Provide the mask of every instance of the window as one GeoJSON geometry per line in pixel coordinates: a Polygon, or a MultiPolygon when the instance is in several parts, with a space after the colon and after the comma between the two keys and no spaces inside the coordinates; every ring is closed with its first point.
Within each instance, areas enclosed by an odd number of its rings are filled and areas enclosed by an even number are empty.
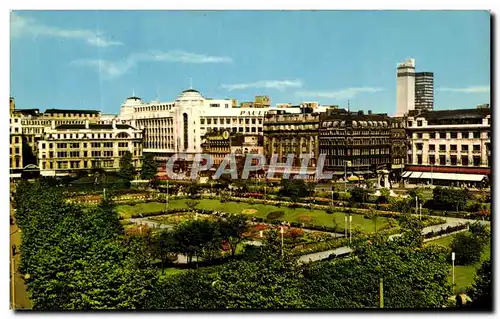
{"type": "Polygon", "coordinates": [[[455,155],[451,155],[450,159],[451,163],[452,166],[456,166],[457,164],[457,156],[455,155]]]}
{"type": "Polygon", "coordinates": [[[79,157],[79,151],[71,151],[70,153],[70,157],[79,157]]]}
{"type": "Polygon", "coordinates": [[[469,164],[469,160],[468,156],[461,156],[461,162],[462,166],[468,166],[469,164]]]}
{"type": "Polygon", "coordinates": [[[226,124],[230,124],[230,119],[228,118],[225,120],[226,124]]]}
{"type": "Polygon", "coordinates": [[[239,127],[238,130],[239,133],[242,133],[243,132],[243,128],[241,127],[239,127]]]}
{"type": "Polygon", "coordinates": [[[455,139],[457,138],[458,132],[450,132],[450,138],[455,139]]]}
{"type": "Polygon", "coordinates": [[[434,165],[435,163],[435,156],[433,155],[429,155],[429,164],[434,165]]]}
{"type": "Polygon", "coordinates": [[[211,119],[207,119],[207,124],[210,125],[212,124],[212,120],[211,119]]]}
{"type": "Polygon", "coordinates": [[[256,119],[252,119],[251,122],[252,120],[252,124],[256,124],[256,119]]]}
{"type": "Polygon", "coordinates": [[[205,119],[200,119],[200,124],[203,125],[205,124],[205,119]]]}
{"type": "Polygon", "coordinates": [[[45,149],[45,143],[40,144],[42,145],[42,149],[45,149]]]}
{"type": "Polygon", "coordinates": [[[421,166],[422,162],[422,155],[417,155],[417,164],[420,164],[421,166]]]}
{"type": "Polygon", "coordinates": [[[21,148],[17,147],[15,149],[15,154],[20,154],[20,149],[21,148]]]}
{"type": "Polygon", "coordinates": [[[101,151],[92,151],[91,153],[92,157],[100,157],[101,155],[101,151]]]}
{"type": "Polygon", "coordinates": [[[416,147],[418,151],[419,149],[421,151],[423,148],[423,144],[421,143],[416,143],[416,147]]]}
{"type": "Polygon", "coordinates": [[[112,157],[113,155],[113,151],[104,151],[104,156],[107,157],[112,157]]]}
{"type": "Polygon", "coordinates": [[[468,152],[469,148],[468,149],[468,145],[461,145],[461,151],[464,152],[468,152]]]}
{"type": "Polygon", "coordinates": [[[450,147],[450,151],[452,151],[456,152],[457,150],[457,145],[455,144],[451,144],[450,147]]]}
{"type": "Polygon", "coordinates": [[[444,155],[440,155],[439,158],[439,165],[446,165],[446,156],[444,155]]]}
{"type": "Polygon", "coordinates": [[[436,137],[436,133],[434,132],[430,133],[429,132],[429,136],[431,139],[435,139],[436,137]]]}
{"type": "Polygon", "coordinates": [[[473,152],[479,152],[480,150],[480,145],[479,144],[475,144],[474,146],[473,144],[473,152]]]}
{"type": "Polygon", "coordinates": [[[15,143],[19,143],[19,137],[15,137],[15,143]]]}
{"type": "Polygon", "coordinates": [[[439,132],[439,138],[442,139],[446,139],[446,133],[444,132],[439,132]]]}
{"type": "Polygon", "coordinates": [[[433,144],[429,144],[429,151],[435,151],[435,145],[433,144]]]}
{"type": "Polygon", "coordinates": [[[118,145],[118,147],[128,147],[128,142],[119,142],[118,145]]]}
{"type": "Polygon", "coordinates": [[[83,157],[87,158],[86,157],[88,156],[88,152],[86,151],[83,152],[83,157]]]}
{"type": "Polygon", "coordinates": [[[441,144],[440,146],[439,144],[439,151],[442,152],[446,151],[446,145],[445,144],[441,144]]]}
{"type": "Polygon", "coordinates": [[[475,131],[474,133],[473,131],[473,138],[478,139],[476,138],[480,138],[480,132],[479,131],[475,131]]]}
{"type": "Polygon", "coordinates": [[[422,121],[420,120],[417,121],[417,126],[420,126],[418,127],[422,126],[422,121]]]}
{"type": "Polygon", "coordinates": [[[417,133],[417,137],[418,139],[422,139],[423,137],[423,133],[417,133]]]}
{"type": "Polygon", "coordinates": [[[412,121],[408,121],[408,127],[412,127],[412,123],[414,123],[412,121]]]}
{"type": "Polygon", "coordinates": [[[218,119],[215,119],[213,120],[214,124],[218,124],[218,119]]]}
{"type": "Polygon", "coordinates": [[[473,165],[476,166],[480,166],[480,156],[474,156],[473,159],[473,165]]]}
{"type": "Polygon", "coordinates": [[[250,124],[250,120],[249,119],[245,119],[245,124],[248,124],[246,125],[250,124]]]}

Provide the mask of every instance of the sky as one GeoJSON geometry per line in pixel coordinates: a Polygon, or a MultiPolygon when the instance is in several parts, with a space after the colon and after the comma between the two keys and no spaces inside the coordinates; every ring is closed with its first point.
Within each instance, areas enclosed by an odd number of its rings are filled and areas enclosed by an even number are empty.
{"type": "Polygon", "coordinates": [[[269,95],[273,104],[312,101],[346,107],[348,99],[352,109],[394,114],[396,107],[396,65],[409,58],[416,59],[416,72],[434,72],[435,92],[435,109],[475,108],[479,104],[490,103],[490,17],[488,11],[12,11],[10,26],[10,46],[11,70],[10,93],[15,99],[17,108],[95,109],[107,113],[118,113],[125,99],[134,94],[148,101],[158,98],[162,101],[173,101],[184,90],[193,87],[209,98],[236,98],[239,102],[250,101],[257,95],[269,95]]]}

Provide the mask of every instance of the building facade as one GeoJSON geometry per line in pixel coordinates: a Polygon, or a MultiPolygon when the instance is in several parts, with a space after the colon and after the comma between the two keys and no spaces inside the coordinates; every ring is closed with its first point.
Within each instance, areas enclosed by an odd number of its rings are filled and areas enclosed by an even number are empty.
{"type": "Polygon", "coordinates": [[[372,114],[370,110],[366,115],[363,111],[353,112],[342,110],[330,110],[320,115],[319,140],[319,153],[326,156],[325,166],[329,171],[333,171],[337,177],[346,175],[369,175],[374,174],[377,169],[391,169],[391,119],[385,114],[372,114]]]}
{"type": "Polygon", "coordinates": [[[432,110],[434,106],[434,74],[431,72],[415,72],[415,110],[432,110]]]}
{"type": "Polygon", "coordinates": [[[273,156],[277,156],[279,162],[284,163],[286,162],[288,154],[294,154],[294,158],[293,167],[301,167],[300,155],[309,155],[311,158],[309,164],[310,167],[316,167],[319,150],[319,135],[318,133],[320,117],[319,113],[289,114],[283,111],[274,111],[265,116],[264,123],[264,155],[268,164],[273,156]]]}
{"type": "Polygon", "coordinates": [[[411,110],[415,109],[415,59],[409,59],[402,63],[397,65],[397,70],[396,111],[396,116],[402,116],[406,114],[411,110]]]}
{"type": "Polygon", "coordinates": [[[141,167],[142,147],[142,131],[125,124],[98,124],[85,120],[84,124],[64,124],[56,126],[56,122],[52,120],[52,126],[45,129],[42,139],[38,141],[38,160],[41,176],[53,176],[68,175],[78,170],[87,170],[101,168],[107,171],[118,171],[120,159],[127,151],[131,152],[133,165],[137,168],[141,167]]]}
{"type": "Polygon", "coordinates": [[[172,154],[179,153],[186,154],[188,161],[192,161],[195,155],[202,152],[202,138],[205,134],[215,131],[221,132],[227,130],[230,134],[263,135],[263,119],[268,110],[264,99],[257,98],[252,107],[241,107],[235,104],[235,99],[211,99],[203,97],[197,90],[189,89],[182,92],[174,102],[143,102],[139,97],[130,97],[125,101],[117,118],[119,122],[128,124],[144,130],[144,152],[154,153],[158,161],[166,161],[172,154]]]}
{"type": "Polygon", "coordinates": [[[435,182],[444,181],[456,181],[473,182],[491,173],[492,160],[491,155],[491,112],[489,108],[479,107],[475,109],[467,109],[432,111],[420,111],[416,110],[410,113],[407,119],[407,130],[409,142],[407,160],[407,173],[404,177],[417,181],[429,183],[431,179],[435,182]],[[425,172],[419,175],[415,172],[425,172]]]}

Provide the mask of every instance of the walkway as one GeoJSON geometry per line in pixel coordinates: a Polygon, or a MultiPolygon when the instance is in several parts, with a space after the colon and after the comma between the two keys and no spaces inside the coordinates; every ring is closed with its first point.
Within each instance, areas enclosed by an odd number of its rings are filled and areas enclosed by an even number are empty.
{"type": "MultiPolygon", "coordinates": [[[[353,250],[347,246],[334,249],[305,255],[301,256],[298,261],[300,263],[308,263],[317,261],[322,260],[328,258],[332,254],[340,255],[347,254],[351,253],[353,250]]],[[[422,230],[422,234],[424,235],[431,232],[435,232],[441,229],[445,229],[449,226],[456,226],[474,222],[476,220],[471,220],[458,218],[446,217],[439,217],[446,220],[445,224],[430,226],[426,227],[422,230]]],[[[389,235],[389,239],[396,237],[401,236],[401,234],[389,235]]],[[[491,223],[488,221],[478,221],[487,225],[491,223]]],[[[460,230],[456,232],[460,232],[460,230]]],[[[454,233],[450,233],[449,235],[454,233]]]]}

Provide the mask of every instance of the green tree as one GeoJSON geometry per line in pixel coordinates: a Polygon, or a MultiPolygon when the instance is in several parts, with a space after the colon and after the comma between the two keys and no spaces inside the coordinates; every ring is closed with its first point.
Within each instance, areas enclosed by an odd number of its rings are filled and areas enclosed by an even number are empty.
{"type": "Polygon", "coordinates": [[[446,249],[442,247],[427,247],[417,248],[408,246],[406,241],[399,239],[389,240],[385,237],[379,240],[361,244],[356,250],[361,252],[351,259],[342,259],[335,262],[327,262],[312,264],[305,272],[303,294],[306,307],[323,309],[342,308],[378,308],[379,296],[379,280],[383,278],[384,288],[384,307],[389,308],[435,308],[442,307],[447,301],[451,287],[448,281],[450,266],[447,260],[448,255],[446,249]]]}
{"type": "Polygon", "coordinates": [[[474,282],[471,287],[467,290],[467,295],[469,295],[472,300],[470,307],[478,309],[487,310],[492,310],[492,278],[491,263],[491,259],[488,260],[483,262],[480,268],[477,270],[476,275],[474,282]]]}
{"type": "Polygon", "coordinates": [[[366,189],[359,187],[354,187],[350,192],[351,197],[350,197],[349,201],[351,202],[358,203],[365,203],[368,197],[368,192],[366,189]]]}
{"type": "Polygon", "coordinates": [[[308,196],[310,193],[310,189],[305,182],[301,179],[291,180],[287,179],[283,179],[281,183],[281,187],[279,191],[279,195],[289,197],[292,202],[296,203],[300,198],[308,196]]]}
{"type": "Polygon", "coordinates": [[[154,158],[154,154],[152,153],[143,153],[142,162],[141,175],[141,179],[147,180],[151,180],[155,178],[158,169],[158,165],[154,158]]]}
{"type": "Polygon", "coordinates": [[[132,162],[132,153],[129,151],[127,151],[121,156],[120,161],[120,165],[119,176],[124,179],[124,180],[129,181],[133,180],[135,175],[135,169],[132,162]]]}
{"type": "Polygon", "coordinates": [[[243,240],[242,235],[247,229],[247,220],[245,216],[241,214],[233,214],[228,216],[221,219],[219,223],[219,229],[222,240],[225,240],[231,248],[231,252],[233,257],[235,256],[237,245],[243,240]]]}
{"type": "Polygon", "coordinates": [[[175,241],[176,252],[186,255],[188,259],[188,263],[192,262],[193,257],[200,257],[208,254],[208,259],[211,259],[213,251],[212,247],[217,247],[219,251],[221,247],[221,238],[218,224],[208,220],[190,220],[177,225],[173,231],[173,238],[175,241]]]}
{"type": "Polygon", "coordinates": [[[455,235],[454,239],[451,244],[452,251],[456,253],[456,261],[455,261],[457,265],[466,265],[473,264],[479,261],[481,257],[481,253],[485,243],[472,234],[468,232],[462,232],[455,235]]]}
{"type": "Polygon", "coordinates": [[[191,199],[195,199],[200,197],[200,186],[195,182],[194,182],[190,184],[189,185],[187,188],[187,193],[191,199]]]}
{"type": "Polygon", "coordinates": [[[439,209],[456,210],[456,211],[463,210],[470,195],[467,189],[457,189],[440,187],[436,187],[433,191],[433,206],[439,209]]]}

